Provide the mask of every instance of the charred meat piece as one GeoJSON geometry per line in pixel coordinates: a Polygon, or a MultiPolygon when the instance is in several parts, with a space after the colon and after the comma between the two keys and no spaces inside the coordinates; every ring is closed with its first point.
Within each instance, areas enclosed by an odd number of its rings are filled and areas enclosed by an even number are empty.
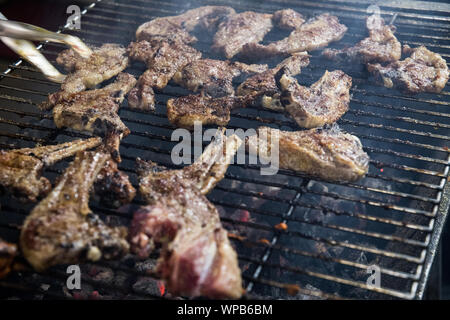
{"type": "Polygon", "coordinates": [[[403,50],[404,54],[408,54],[411,56],[404,60],[392,62],[386,66],[379,64],[367,64],[368,71],[373,73],[376,79],[386,87],[391,88],[395,86],[402,91],[413,94],[423,92],[440,93],[445,86],[449,78],[449,72],[446,61],[440,55],[429,50],[423,46],[414,48],[404,45],[403,50]]]}
{"type": "Polygon", "coordinates": [[[206,149],[202,156],[192,165],[180,170],[163,170],[150,162],[139,161],[140,181],[140,191],[149,205],[141,208],[134,214],[130,229],[131,250],[143,258],[148,256],[155,246],[162,246],[158,269],[170,292],[176,295],[194,296],[205,296],[211,298],[239,298],[242,294],[242,282],[236,254],[229,242],[226,232],[221,225],[218,211],[207,199],[204,195],[213,188],[216,183],[222,179],[232,158],[241,144],[241,140],[236,136],[226,137],[223,130],[219,130],[214,140],[206,149]]]}
{"type": "Polygon", "coordinates": [[[128,91],[133,87],[136,82],[135,78],[129,74],[125,73],[120,73],[115,82],[101,89],[90,90],[70,95],[69,97],[56,105],[53,110],[53,116],[55,124],[58,128],[67,127],[77,130],[84,131],[88,131],[101,136],[106,137],[106,143],[116,160],[120,159],[118,148],[118,143],[122,137],[128,135],[130,131],[121,120],[118,114],[119,105],[123,100],[128,91]]]}
{"type": "Polygon", "coordinates": [[[173,78],[174,82],[194,92],[201,92],[211,97],[222,97],[232,95],[234,95],[234,90],[232,80],[242,73],[252,74],[250,73],[261,72],[267,69],[267,65],[247,65],[243,63],[232,63],[228,61],[215,60],[211,59],[200,59],[190,63],[180,71],[176,72],[173,78]]]}
{"type": "Polygon", "coordinates": [[[128,98],[128,104],[130,108],[135,109],[151,111],[155,111],[155,93],[152,87],[146,84],[144,78],[141,77],[142,81],[138,81],[136,86],[130,91],[128,98]]]}
{"type": "Polygon", "coordinates": [[[57,58],[57,63],[63,66],[69,73],[61,87],[61,91],[49,95],[49,100],[41,105],[41,109],[50,109],[60,101],[65,99],[72,94],[77,93],[92,88],[106,80],[110,79],[124,70],[128,64],[128,58],[126,54],[126,49],[116,44],[106,44],[99,48],[94,48],[91,56],[86,59],[79,56],[76,52],[71,49],[61,52],[57,58]]]}
{"type": "Polygon", "coordinates": [[[273,27],[271,14],[256,13],[251,11],[244,12],[228,16],[219,26],[213,40],[212,50],[230,59],[241,51],[244,46],[262,41],[264,37],[273,27]]]}
{"type": "Polygon", "coordinates": [[[6,242],[1,239],[0,240],[0,279],[1,279],[7,276],[10,272],[12,268],[13,262],[17,254],[17,245],[6,242]]]}
{"type": "Polygon", "coordinates": [[[145,84],[158,89],[163,89],[176,72],[191,62],[201,58],[201,53],[193,48],[180,42],[168,40],[154,40],[150,42],[144,41],[130,44],[129,50],[131,58],[146,63],[149,69],[143,74],[139,80],[139,82],[145,82],[145,84]]]}
{"type": "Polygon", "coordinates": [[[137,41],[146,40],[151,40],[155,38],[162,37],[183,42],[189,44],[197,41],[196,37],[189,33],[199,28],[208,32],[215,32],[219,23],[227,16],[235,13],[234,8],[223,6],[203,6],[195,9],[189,10],[181,15],[157,18],[143,24],[137,29],[136,35],[137,41]]]}
{"type": "Polygon", "coordinates": [[[366,25],[369,32],[369,37],[362,40],[356,46],[340,50],[332,49],[327,49],[323,51],[323,55],[328,58],[334,60],[355,60],[363,63],[386,62],[390,62],[398,60],[401,58],[401,44],[394,35],[395,27],[391,25],[386,26],[384,20],[378,15],[372,15],[366,19],[366,25]]]}
{"type": "Polygon", "coordinates": [[[237,96],[243,96],[254,97],[252,103],[255,105],[260,105],[266,108],[278,111],[285,110],[280,101],[280,96],[281,92],[278,88],[275,79],[275,75],[283,68],[284,72],[292,76],[298,75],[301,71],[301,68],[307,66],[309,63],[309,55],[305,52],[300,52],[292,55],[284,60],[274,68],[247,78],[237,89],[237,96]]]}
{"type": "Polygon", "coordinates": [[[107,226],[97,215],[93,214],[88,206],[90,190],[98,174],[110,157],[108,153],[96,151],[89,152],[84,151],[77,154],[74,160],[59,179],[58,183],[49,195],[37,205],[26,219],[23,226],[20,237],[20,246],[25,258],[38,271],[42,271],[52,266],[59,264],[78,263],[85,260],[97,261],[101,258],[110,259],[119,258],[125,254],[129,248],[126,238],[126,230],[122,228],[115,228],[107,226]]]}
{"type": "Polygon", "coordinates": [[[268,70],[268,65],[266,64],[248,64],[237,61],[233,61],[233,66],[234,66],[239,70],[240,74],[249,75],[257,73],[260,73],[268,70]]]}
{"type": "Polygon", "coordinates": [[[232,65],[229,61],[225,61],[208,59],[201,59],[192,62],[176,73],[173,78],[174,82],[194,92],[203,91],[201,92],[213,97],[221,97],[235,94],[232,82],[233,78],[239,75],[239,70],[232,65]]]}
{"type": "Polygon", "coordinates": [[[177,98],[172,98],[167,101],[167,113],[169,121],[177,127],[190,129],[194,128],[194,122],[200,122],[204,125],[213,125],[226,126],[230,120],[230,113],[232,109],[246,107],[254,98],[245,96],[241,97],[229,96],[214,98],[200,94],[198,95],[190,95],[177,98]]]}
{"type": "Polygon", "coordinates": [[[290,9],[282,9],[284,10],[279,10],[274,13],[272,19],[275,25],[280,28],[283,29],[292,30],[297,28],[305,22],[305,20],[302,15],[294,10],[290,9]]]}
{"type": "Polygon", "coordinates": [[[362,178],[368,172],[369,162],[369,157],[363,150],[360,140],[355,136],[343,132],[335,125],[329,128],[290,132],[266,127],[259,127],[257,136],[253,136],[248,139],[247,144],[250,152],[254,154],[269,154],[273,157],[272,152],[278,153],[276,149],[272,150],[272,146],[278,145],[279,163],[279,168],[297,171],[311,176],[330,181],[355,181],[362,178]]]}
{"type": "MultiPolygon", "coordinates": [[[[352,79],[341,70],[336,70],[331,72],[326,71],[322,77],[315,83],[308,87],[301,86],[295,79],[285,74],[282,75],[279,81],[279,85],[282,92],[280,99],[286,110],[294,119],[298,125],[304,128],[309,128],[320,127],[326,124],[331,124],[337,121],[342,115],[348,111],[350,99],[350,90],[352,83],[352,79]]],[[[278,76],[284,70],[281,70],[278,76]]]]}
{"type": "Polygon", "coordinates": [[[164,88],[177,71],[182,69],[191,62],[201,58],[201,53],[195,49],[179,41],[163,39],[156,39],[158,40],[134,42],[129,45],[129,54],[131,59],[147,63],[148,69],[139,79],[136,87],[131,90],[128,100],[130,107],[139,109],[150,110],[154,110],[154,98],[153,87],[160,90],[164,88]]]}
{"type": "Polygon", "coordinates": [[[129,181],[129,177],[123,172],[118,169],[117,164],[113,159],[109,159],[106,163],[97,176],[94,186],[95,194],[105,206],[112,207],[118,207],[130,203],[134,198],[136,194],[136,190],[129,181]]]}
{"type": "Polygon", "coordinates": [[[46,178],[41,176],[42,171],[45,166],[49,166],[80,151],[86,150],[98,146],[101,142],[101,138],[93,138],[85,140],[77,140],[70,142],[54,145],[32,148],[26,148],[7,151],[5,150],[0,150],[0,185],[4,188],[10,190],[15,194],[25,198],[30,201],[35,201],[40,197],[44,196],[51,190],[51,184],[46,178]]]}
{"type": "Polygon", "coordinates": [[[265,45],[254,43],[250,43],[245,45],[242,51],[242,57],[253,60],[259,58],[264,58],[281,55],[288,55],[296,52],[307,51],[311,51],[325,47],[331,42],[340,40],[344,35],[347,30],[346,26],[339,23],[338,17],[327,14],[323,14],[311,20],[310,20],[294,29],[288,37],[278,41],[265,45]]]}

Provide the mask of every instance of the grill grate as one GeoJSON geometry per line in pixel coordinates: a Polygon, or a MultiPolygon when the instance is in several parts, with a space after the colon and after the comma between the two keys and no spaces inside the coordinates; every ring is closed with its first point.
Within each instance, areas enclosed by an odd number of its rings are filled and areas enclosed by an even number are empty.
{"type": "MultiPolygon", "coordinates": [[[[228,229],[238,253],[248,298],[421,298],[449,206],[449,186],[446,182],[449,170],[450,114],[446,110],[450,104],[448,86],[439,94],[402,95],[397,91],[375,86],[369,81],[362,67],[341,65],[322,60],[317,52],[313,52],[310,65],[298,77],[301,84],[308,85],[317,80],[325,70],[342,69],[353,77],[351,110],[338,122],[343,129],[359,137],[371,158],[369,173],[366,178],[356,183],[335,184],[316,180],[298,173],[282,170],[275,176],[267,177],[259,175],[259,167],[252,165],[233,165],[208,198],[219,208],[224,226],[228,229]],[[367,267],[376,264],[381,270],[381,287],[366,286],[367,267]],[[279,231],[274,226],[282,221],[288,225],[288,231],[279,231]]],[[[19,60],[2,74],[0,82],[0,148],[30,147],[37,143],[46,144],[87,136],[76,131],[55,129],[50,113],[40,112],[36,107],[49,93],[57,90],[59,86],[44,79],[38,71],[19,60]]],[[[105,42],[129,44],[138,25],[157,16],[174,15],[190,8],[177,2],[161,2],[150,0],[97,1],[83,11],[82,30],[76,32],[61,30],[79,36],[88,44],[99,45],[105,42]]],[[[174,127],[166,120],[165,105],[168,98],[188,94],[184,89],[170,85],[157,95],[156,113],[132,110],[124,102],[119,115],[132,132],[121,144],[122,163],[119,167],[129,174],[135,186],[137,181],[133,163],[137,156],[171,167],[170,152],[175,143],[170,140],[174,127]]],[[[430,3],[411,6],[407,3],[389,2],[380,9],[387,21],[394,16],[398,39],[404,44],[415,46],[423,44],[450,61],[449,4],[430,3]]],[[[114,293],[127,298],[162,298],[151,271],[154,257],[144,262],[135,261],[130,255],[122,261],[83,265],[83,283],[108,297],[114,293]]],[[[304,1],[270,0],[262,4],[255,1],[189,1],[191,7],[209,4],[231,5],[238,11],[250,10],[268,12],[289,7],[308,16],[330,11],[349,27],[348,33],[335,47],[350,46],[366,36],[363,27],[369,2],[352,0],[304,1]]],[[[63,267],[55,267],[45,274],[26,272],[15,274],[0,282],[0,288],[6,288],[21,296],[34,298],[75,297],[64,290],[66,274],[63,267]]],[[[248,108],[233,112],[229,127],[245,129],[268,123],[283,129],[293,130],[297,127],[292,120],[278,113],[256,108],[248,108]]],[[[11,203],[5,197],[1,199],[0,236],[13,241],[17,240],[20,223],[31,209],[30,205],[11,203]]],[[[115,223],[129,224],[131,209],[109,210],[93,202],[92,210],[115,223]]],[[[63,46],[56,44],[43,44],[38,47],[53,61],[63,46]]],[[[61,172],[68,162],[64,161],[46,171],[45,175],[52,179],[61,172]]],[[[209,44],[201,39],[196,46],[207,57],[214,57],[208,50],[209,44]]],[[[142,73],[143,67],[133,65],[128,71],[136,75],[142,73]]],[[[281,36],[270,33],[269,39],[281,36]]],[[[138,198],[133,205],[143,204],[138,198]]]]}

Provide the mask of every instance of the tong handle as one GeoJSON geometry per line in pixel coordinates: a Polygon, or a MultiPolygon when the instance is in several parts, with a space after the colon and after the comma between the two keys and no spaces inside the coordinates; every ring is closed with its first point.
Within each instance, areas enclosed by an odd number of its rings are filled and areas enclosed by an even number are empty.
{"type": "Polygon", "coordinates": [[[18,39],[37,41],[47,41],[67,44],[70,46],[84,58],[88,58],[93,52],[77,37],[59,33],[55,33],[39,27],[25,23],[7,20],[0,20],[0,36],[18,39]]]}

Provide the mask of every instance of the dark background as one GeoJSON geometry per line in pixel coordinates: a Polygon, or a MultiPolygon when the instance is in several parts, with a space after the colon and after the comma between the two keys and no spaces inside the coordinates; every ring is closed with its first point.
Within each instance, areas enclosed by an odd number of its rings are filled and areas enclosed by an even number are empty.
{"type": "MultiPolygon", "coordinates": [[[[82,10],[84,6],[91,4],[93,0],[83,0],[79,1],[73,0],[12,0],[0,0],[0,11],[9,19],[33,24],[55,31],[65,24],[67,17],[66,10],[69,5],[79,5],[82,10]]],[[[438,298],[439,296],[444,299],[450,299],[450,268],[450,225],[447,223],[441,242],[440,251],[437,256],[430,275],[429,290],[426,294],[426,298],[438,298]]],[[[17,55],[0,42],[0,72],[6,71],[8,64],[18,60],[17,55]]]]}

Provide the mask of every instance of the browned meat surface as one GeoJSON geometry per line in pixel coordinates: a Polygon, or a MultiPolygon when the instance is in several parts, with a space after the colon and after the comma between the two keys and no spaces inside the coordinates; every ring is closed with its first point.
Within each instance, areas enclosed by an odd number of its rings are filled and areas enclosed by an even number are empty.
{"type": "Polygon", "coordinates": [[[144,72],[139,79],[136,87],[131,90],[128,100],[130,107],[139,109],[150,110],[154,110],[154,94],[152,88],[163,89],[178,70],[180,70],[191,62],[201,58],[201,53],[195,49],[179,41],[163,39],[155,39],[151,41],[143,41],[131,43],[128,50],[131,59],[140,61],[147,64],[148,70],[144,72]]]}
{"type": "Polygon", "coordinates": [[[119,170],[117,164],[114,160],[110,159],[106,163],[97,176],[94,187],[95,192],[95,196],[99,197],[101,202],[106,206],[113,207],[118,207],[130,203],[134,198],[136,194],[136,191],[129,180],[129,177],[123,172],[119,170]]]}
{"type": "Polygon", "coordinates": [[[297,171],[311,176],[330,181],[355,181],[362,178],[368,172],[369,162],[369,157],[363,150],[360,140],[355,136],[342,132],[335,124],[333,127],[324,129],[312,129],[304,131],[281,131],[277,129],[262,127],[258,129],[258,136],[251,136],[247,142],[250,153],[257,154],[258,150],[262,154],[270,154],[276,150],[272,151],[272,145],[279,146],[278,152],[279,156],[279,168],[297,171]]]}
{"type": "Polygon", "coordinates": [[[126,49],[116,44],[104,44],[101,48],[93,48],[93,52],[89,58],[82,58],[76,52],[71,49],[61,52],[57,58],[57,63],[65,67],[69,74],[65,80],[61,87],[61,91],[49,95],[49,100],[41,105],[41,109],[51,109],[54,105],[63,100],[72,94],[77,93],[96,86],[104,81],[112,78],[124,70],[128,64],[128,58],[126,54],[126,49]]]}
{"type": "Polygon", "coordinates": [[[292,30],[297,28],[305,22],[305,20],[302,15],[294,10],[290,9],[282,9],[284,10],[279,10],[274,13],[272,19],[275,25],[280,28],[283,29],[292,30]]]}
{"type": "Polygon", "coordinates": [[[70,142],[54,145],[32,148],[26,148],[7,151],[5,150],[0,150],[0,186],[11,191],[15,194],[25,198],[30,201],[35,201],[40,197],[44,196],[51,190],[51,184],[46,178],[41,176],[42,171],[45,166],[49,166],[63,159],[74,155],[76,152],[86,150],[98,146],[101,142],[101,138],[93,138],[85,140],[77,140],[70,142]]]}
{"type": "Polygon", "coordinates": [[[394,35],[395,29],[394,25],[387,25],[386,27],[384,20],[378,15],[372,15],[366,19],[366,25],[369,32],[369,37],[362,40],[356,46],[340,50],[332,49],[327,49],[323,51],[323,55],[329,59],[338,60],[355,60],[363,63],[374,62],[390,62],[398,60],[401,58],[401,44],[394,35]]]}
{"type": "Polygon", "coordinates": [[[331,42],[337,41],[341,39],[347,30],[346,26],[339,23],[338,17],[328,14],[323,14],[302,24],[293,30],[289,36],[281,40],[265,45],[259,44],[256,42],[247,44],[243,47],[242,56],[248,59],[253,60],[259,58],[263,58],[281,55],[288,55],[296,52],[307,51],[311,51],[325,47],[331,42]]]}
{"type": "Polygon", "coordinates": [[[199,59],[188,64],[187,66],[175,73],[173,78],[174,82],[185,88],[195,92],[201,92],[211,97],[222,97],[232,95],[234,95],[234,90],[232,80],[243,72],[249,74],[262,71],[267,70],[267,65],[247,65],[243,63],[232,63],[229,61],[216,60],[210,59],[199,59]]]}
{"type": "Polygon", "coordinates": [[[223,6],[203,6],[195,9],[189,10],[181,15],[157,18],[143,24],[137,29],[136,35],[137,41],[146,40],[151,40],[160,37],[165,37],[169,39],[182,41],[183,42],[189,44],[197,41],[196,37],[188,33],[200,27],[201,31],[215,32],[219,23],[227,16],[235,13],[234,8],[223,6]]]}
{"type": "Polygon", "coordinates": [[[49,195],[36,206],[25,220],[20,237],[20,244],[22,252],[30,264],[38,271],[42,271],[54,265],[61,264],[78,263],[85,260],[97,261],[101,258],[109,259],[118,258],[127,253],[129,247],[126,238],[126,230],[122,228],[113,228],[106,225],[96,214],[92,213],[88,206],[90,190],[99,172],[110,158],[110,154],[97,151],[90,152],[84,151],[77,154],[74,160],[59,179],[58,183],[49,195]]]}
{"type": "Polygon", "coordinates": [[[233,63],[233,67],[234,66],[238,69],[241,74],[248,75],[256,73],[260,73],[268,70],[268,65],[266,64],[248,64],[236,61],[234,62],[233,63]]]}
{"type": "Polygon", "coordinates": [[[272,29],[272,15],[268,14],[258,13],[250,11],[244,12],[228,16],[219,26],[213,40],[212,50],[230,59],[241,51],[244,46],[248,44],[257,43],[263,40],[264,36],[272,29]]]}
{"type": "Polygon", "coordinates": [[[350,90],[352,83],[352,79],[341,70],[337,70],[330,72],[326,71],[320,79],[309,87],[305,87],[298,84],[297,80],[284,74],[279,81],[280,88],[282,91],[280,99],[286,110],[301,127],[308,128],[320,127],[326,124],[331,124],[337,121],[342,115],[348,111],[350,99],[350,90]]]}
{"type": "Polygon", "coordinates": [[[288,75],[295,76],[301,72],[301,68],[307,66],[309,63],[309,55],[305,52],[300,52],[292,55],[284,60],[274,68],[247,78],[237,89],[237,96],[250,96],[254,97],[252,103],[255,105],[261,105],[266,108],[279,111],[285,110],[280,101],[280,96],[281,92],[278,88],[275,79],[275,74],[282,68],[288,75]]]}
{"type": "Polygon", "coordinates": [[[167,113],[169,121],[177,127],[192,129],[196,121],[201,123],[204,125],[213,124],[221,126],[226,126],[230,120],[230,111],[235,108],[242,108],[247,106],[252,101],[252,97],[241,97],[229,96],[214,98],[199,94],[200,95],[190,95],[177,98],[172,98],[167,101],[167,113]]]}
{"type": "Polygon", "coordinates": [[[121,120],[118,114],[119,105],[123,100],[128,91],[131,90],[136,82],[135,78],[129,74],[125,73],[120,73],[115,82],[101,89],[91,90],[73,94],[68,97],[56,105],[53,110],[53,117],[57,128],[68,127],[76,130],[93,132],[95,134],[106,137],[106,143],[110,151],[113,155],[115,159],[120,160],[118,144],[122,137],[128,135],[130,131],[121,120]]]}
{"type": "Polygon", "coordinates": [[[402,91],[414,94],[421,92],[425,92],[440,93],[445,86],[449,77],[449,72],[446,61],[440,55],[429,50],[423,46],[415,48],[411,48],[405,44],[403,50],[404,54],[409,54],[410,56],[404,60],[392,62],[386,66],[379,64],[367,64],[369,72],[373,73],[377,80],[382,83],[385,87],[391,88],[395,86],[402,91]]]}
{"type": "Polygon", "coordinates": [[[201,157],[192,165],[180,170],[163,170],[151,162],[139,161],[140,181],[140,190],[149,205],[141,208],[134,214],[130,229],[131,250],[143,258],[147,257],[155,246],[162,246],[158,269],[170,292],[176,295],[195,296],[205,296],[211,298],[239,298],[242,294],[241,274],[238,265],[237,256],[228,239],[227,233],[221,225],[217,209],[203,196],[212,189],[216,183],[222,179],[230,162],[242,141],[235,136],[225,137],[224,130],[219,130],[214,140],[205,150],[201,157]]]}
{"type": "Polygon", "coordinates": [[[13,262],[17,254],[17,246],[14,244],[9,243],[0,239],[0,279],[1,279],[7,276],[10,272],[11,271],[13,262]]]}

